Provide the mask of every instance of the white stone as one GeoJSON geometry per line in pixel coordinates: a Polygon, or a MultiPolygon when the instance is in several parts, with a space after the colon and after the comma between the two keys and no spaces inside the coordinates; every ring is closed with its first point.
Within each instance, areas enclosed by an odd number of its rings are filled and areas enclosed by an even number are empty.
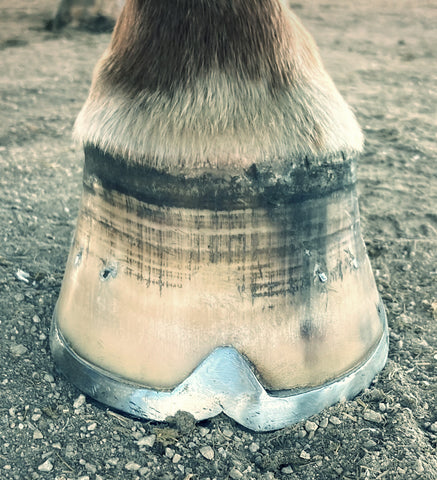
{"type": "Polygon", "coordinates": [[[173,458],[175,454],[174,450],[168,447],[165,450],[165,455],[166,457],[171,459],[173,458]]]}
{"type": "Polygon", "coordinates": [[[305,428],[308,433],[317,431],[318,425],[314,422],[307,420],[305,424],[305,428]]]}
{"type": "Polygon", "coordinates": [[[376,412],[372,410],[366,410],[363,415],[363,418],[368,421],[375,423],[381,423],[383,419],[382,415],[378,412],[376,412]]]}
{"type": "Polygon", "coordinates": [[[50,383],[53,383],[54,381],[54,377],[50,374],[46,373],[43,378],[46,381],[50,383]]]}
{"type": "Polygon", "coordinates": [[[311,458],[310,454],[307,452],[303,450],[300,455],[300,459],[301,458],[305,460],[310,460],[311,458]]]}
{"type": "Polygon", "coordinates": [[[210,446],[206,446],[199,449],[202,456],[208,460],[212,460],[214,457],[214,451],[210,446]]]}
{"type": "Polygon", "coordinates": [[[48,472],[52,471],[53,467],[53,465],[49,459],[45,461],[45,462],[38,466],[38,470],[42,472],[48,472]]]}
{"type": "Polygon", "coordinates": [[[154,444],[156,440],[156,435],[152,435],[140,438],[137,442],[137,445],[140,446],[144,446],[153,447],[154,444]]]}
{"type": "Polygon", "coordinates": [[[172,459],[172,463],[177,464],[181,459],[182,458],[181,455],[176,453],[173,457],[172,459]]]}
{"type": "Polygon", "coordinates": [[[364,447],[370,449],[368,448],[372,448],[376,446],[377,444],[374,440],[370,439],[368,440],[364,443],[364,447]]]}
{"type": "Polygon", "coordinates": [[[320,421],[319,426],[321,428],[326,428],[328,425],[328,419],[329,418],[325,417],[320,421]]]}
{"type": "Polygon", "coordinates": [[[242,478],[243,478],[243,474],[237,469],[234,466],[230,471],[228,476],[234,480],[238,480],[242,478]]]}
{"type": "Polygon", "coordinates": [[[256,453],[259,449],[260,448],[258,444],[254,442],[250,444],[248,448],[251,453],[256,453]]]}
{"type": "Polygon", "coordinates": [[[93,474],[95,474],[97,470],[96,466],[92,464],[88,463],[85,463],[85,469],[89,472],[93,474]]]}
{"type": "Polygon", "coordinates": [[[415,463],[415,467],[416,473],[421,474],[424,472],[424,468],[421,460],[419,458],[415,463]]]}
{"type": "Polygon", "coordinates": [[[81,394],[80,394],[74,402],[73,404],[73,408],[76,409],[77,409],[84,405],[86,401],[86,399],[85,395],[81,394]]]}
{"type": "Polygon", "coordinates": [[[334,425],[340,425],[342,423],[340,419],[339,418],[335,416],[331,416],[328,421],[334,425]]]}
{"type": "Polygon", "coordinates": [[[27,347],[21,344],[17,344],[19,345],[14,345],[10,347],[10,350],[13,355],[18,356],[25,354],[27,351],[27,347]]]}
{"type": "Polygon", "coordinates": [[[141,467],[138,471],[138,473],[142,476],[146,476],[148,474],[149,470],[147,467],[141,467]]]}
{"type": "Polygon", "coordinates": [[[141,467],[140,465],[132,461],[130,462],[129,462],[125,465],[125,469],[129,471],[136,471],[140,469],[141,467]]]}

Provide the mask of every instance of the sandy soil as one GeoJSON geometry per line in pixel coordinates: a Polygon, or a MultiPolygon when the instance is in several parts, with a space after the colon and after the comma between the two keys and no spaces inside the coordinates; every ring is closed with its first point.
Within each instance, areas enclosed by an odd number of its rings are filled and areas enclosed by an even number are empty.
{"type": "Polygon", "coordinates": [[[437,479],[436,347],[437,343],[437,189],[436,168],[437,97],[436,84],[437,11],[435,1],[381,0],[336,1],[312,0],[292,5],[315,37],[337,86],[355,110],[368,140],[360,163],[359,182],[363,230],[379,288],[389,316],[391,349],[387,365],[369,390],[353,400],[330,408],[306,422],[270,434],[252,434],[224,416],[196,424],[184,416],[164,425],[123,416],[80,396],[79,392],[54,371],[48,344],[51,317],[60,286],[81,193],[82,151],[73,145],[69,132],[87,93],[93,66],[109,40],[109,34],[97,35],[72,26],[55,35],[42,28],[55,9],[56,0],[0,0],[0,436],[0,479],[133,479],[138,478],[231,479],[437,479]]]}

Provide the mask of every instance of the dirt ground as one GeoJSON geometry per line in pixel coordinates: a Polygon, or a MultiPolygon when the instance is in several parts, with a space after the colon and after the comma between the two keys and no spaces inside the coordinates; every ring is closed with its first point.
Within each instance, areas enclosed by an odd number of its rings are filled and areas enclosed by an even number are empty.
{"type": "Polygon", "coordinates": [[[80,198],[83,154],[71,141],[72,124],[87,94],[93,66],[109,41],[109,34],[94,34],[73,26],[56,35],[43,29],[56,7],[56,0],[0,0],[0,453],[0,478],[5,479],[209,479],[437,479],[436,347],[437,343],[437,181],[436,176],[437,90],[437,10],[435,0],[332,0],[313,0],[291,4],[317,40],[326,65],[338,87],[355,110],[367,139],[360,165],[359,186],[363,231],[378,285],[386,306],[390,329],[389,361],[370,389],[351,401],[329,408],[306,422],[268,434],[254,434],[223,416],[196,424],[184,416],[162,424],[121,415],[87,398],[55,372],[48,345],[50,321],[60,287],[80,198]]]}

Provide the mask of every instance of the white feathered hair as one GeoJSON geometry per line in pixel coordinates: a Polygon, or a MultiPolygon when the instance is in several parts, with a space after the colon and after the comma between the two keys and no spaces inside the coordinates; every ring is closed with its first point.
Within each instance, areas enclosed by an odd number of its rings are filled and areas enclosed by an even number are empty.
{"type": "MultiPolygon", "coordinates": [[[[111,154],[123,156],[127,161],[141,163],[169,172],[189,171],[193,173],[201,169],[241,169],[253,164],[274,166],[276,162],[298,162],[303,159],[316,162],[321,158],[338,158],[339,152],[349,155],[361,151],[363,142],[362,133],[352,112],[337,90],[323,66],[315,42],[296,17],[281,0],[185,0],[178,2],[178,10],[197,1],[204,10],[188,23],[183,21],[169,25],[162,24],[172,18],[158,0],[128,0],[116,27],[111,44],[96,67],[89,96],[76,121],[74,136],[85,145],[92,144],[111,154]],[[203,52],[202,44],[204,32],[212,30],[217,39],[208,39],[203,52]],[[229,45],[220,36],[232,36],[233,21],[237,30],[229,45]],[[219,48],[226,49],[229,58],[218,60],[223,53],[219,48]],[[219,24],[227,14],[228,22],[226,28],[219,24]],[[206,25],[199,25],[199,19],[205,19],[206,25]],[[152,22],[160,22],[159,28],[152,22]]],[[[184,12],[169,12],[182,16],[184,12]]]]}

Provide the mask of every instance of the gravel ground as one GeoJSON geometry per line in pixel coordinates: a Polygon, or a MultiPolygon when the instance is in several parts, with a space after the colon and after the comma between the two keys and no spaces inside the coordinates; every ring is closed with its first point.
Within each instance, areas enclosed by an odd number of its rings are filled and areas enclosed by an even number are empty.
{"type": "Polygon", "coordinates": [[[42,28],[55,9],[56,0],[17,0],[11,3],[0,0],[0,410],[0,479],[194,479],[437,479],[436,347],[437,343],[437,182],[435,169],[437,120],[436,66],[437,10],[433,1],[335,1],[315,0],[291,5],[317,39],[328,70],[356,113],[368,140],[360,163],[359,186],[363,230],[378,285],[388,312],[391,345],[388,364],[369,389],[352,401],[336,405],[300,424],[268,434],[253,434],[222,415],[196,424],[188,414],[181,414],[165,423],[143,421],[112,411],[84,396],[55,372],[48,345],[50,322],[62,279],[81,191],[82,151],[73,145],[69,132],[87,93],[93,66],[109,41],[109,34],[96,35],[75,26],[53,35],[42,28]]]}

